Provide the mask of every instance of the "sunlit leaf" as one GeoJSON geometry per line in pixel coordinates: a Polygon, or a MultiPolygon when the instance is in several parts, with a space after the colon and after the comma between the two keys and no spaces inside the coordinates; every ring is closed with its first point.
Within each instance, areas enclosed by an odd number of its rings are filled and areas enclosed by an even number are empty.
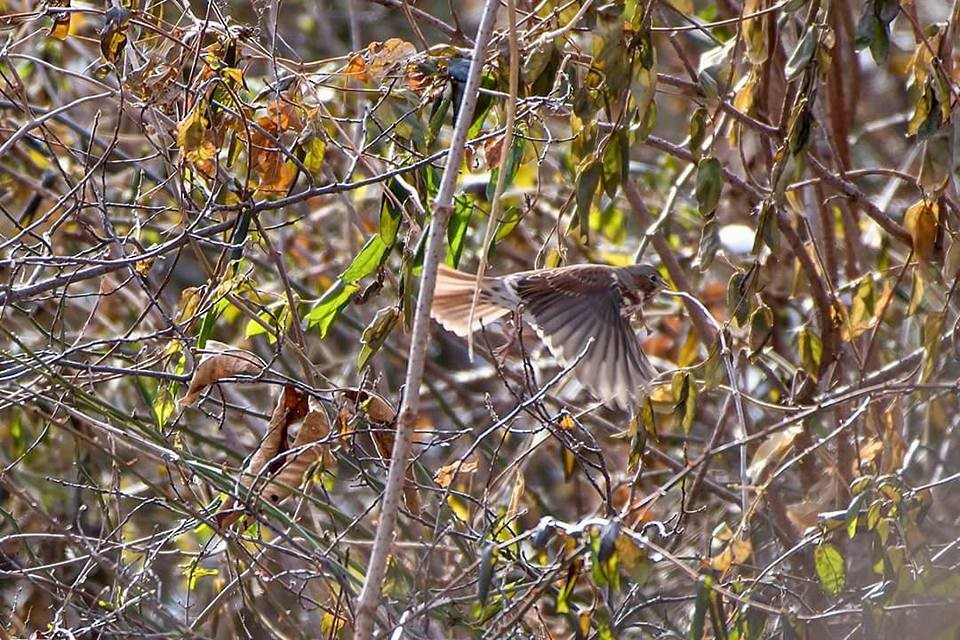
{"type": "Polygon", "coordinates": [[[369,360],[382,346],[396,325],[400,313],[398,307],[392,306],[378,311],[370,323],[363,331],[361,335],[362,346],[358,355],[357,362],[358,369],[363,369],[369,360]]]}
{"type": "Polygon", "coordinates": [[[438,469],[434,475],[434,480],[437,485],[443,488],[448,488],[451,484],[456,476],[461,474],[468,475],[474,473],[479,467],[479,459],[474,458],[464,461],[458,460],[453,462],[438,469]]]}
{"type": "Polygon", "coordinates": [[[474,198],[466,193],[454,197],[454,210],[450,219],[447,232],[448,246],[445,261],[449,266],[457,267],[461,257],[470,221],[476,208],[474,198]]]}
{"type": "Polygon", "coordinates": [[[747,471],[748,476],[754,481],[758,480],[765,469],[771,464],[778,461],[782,455],[792,444],[794,440],[802,431],[802,425],[794,425],[770,435],[756,450],[747,471]]]}
{"type": "Polygon", "coordinates": [[[602,173],[602,165],[594,158],[589,158],[582,165],[576,181],[576,214],[579,221],[579,228],[581,236],[586,240],[589,236],[589,215],[592,204],[602,173]]]}
{"type": "Polygon", "coordinates": [[[911,237],[915,255],[922,261],[928,261],[933,257],[939,228],[940,208],[938,202],[922,199],[909,207],[904,214],[904,226],[911,237]]]}
{"type": "Polygon", "coordinates": [[[352,296],[359,288],[356,284],[347,283],[339,278],[321,297],[304,318],[308,328],[318,327],[321,338],[325,337],[333,323],[347,304],[352,296]]]}
{"type": "Polygon", "coordinates": [[[129,24],[130,18],[129,10],[121,6],[113,5],[104,12],[104,23],[99,33],[100,39],[100,48],[103,59],[108,63],[115,64],[119,58],[127,41],[126,30],[129,24]]]}
{"type": "Polygon", "coordinates": [[[71,12],[65,11],[57,11],[56,8],[70,8],[71,4],[71,0],[53,0],[48,3],[50,8],[49,13],[54,18],[49,33],[50,36],[59,40],[65,40],[69,34],[71,22],[71,12]]]}
{"type": "Polygon", "coordinates": [[[816,547],[814,551],[815,570],[822,589],[830,596],[839,594],[844,588],[846,580],[845,565],[844,559],[837,548],[833,544],[825,543],[816,547]]]}
{"type": "Polygon", "coordinates": [[[800,331],[798,335],[798,349],[801,363],[807,374],[816,380],[821,362],[823,351],[823,344],[819,335],[807,324],[800,331]]]}
{"type": "Polygon", "coordinates": [[[346,283],[352,284],[374,273],[384,261],[389,251],[389,247],[378,234],[370,237],[364,246],[355,257],[347,269],[341,275],[339,279],[346,283]]]}
{"type": "Polygon", "coordinates": [[[806,31],[792,53],[784,69],[785,74],[788,81],[793,81],[806,69],[813,57],[817,49],[820,32],[820,27],[816,25],[812,25],[806,31]]]}
{"type": "Polygon", "coordinates": [[[672,378],[671,387],[675,409],[675,413],[685,433],[690,431],[696,414],[697,406],[697,390],[696,383],[692,375],[686,371],[678,371],[672,378]]]}

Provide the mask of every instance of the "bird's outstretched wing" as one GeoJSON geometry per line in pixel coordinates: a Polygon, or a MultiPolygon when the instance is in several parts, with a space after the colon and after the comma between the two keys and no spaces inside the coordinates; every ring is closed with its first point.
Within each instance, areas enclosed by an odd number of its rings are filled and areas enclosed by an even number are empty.
{"type": "Polygon", "coordinates": [[[615,276],[611,269],[595,265],[578,265],[549,271],[520,274],[511,283],[534,327],[553,355],[565,364],[575,361],[580,353],[587,351],[574,372],[578,380],[601,400],[625,406],[656,373],[643,352],[628,319],[621,314],[622,299],[615,276]]]}

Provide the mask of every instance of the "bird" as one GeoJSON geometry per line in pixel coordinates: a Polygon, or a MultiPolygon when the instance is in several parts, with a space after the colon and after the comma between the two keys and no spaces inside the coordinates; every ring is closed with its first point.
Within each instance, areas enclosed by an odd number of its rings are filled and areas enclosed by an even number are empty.
{"type": "Polygon", "coordinates": [[[519,309],[555,358],[565,367],[576,362],[574,373],[579,382],[604,403],[627,407],[658,373],[644,353],[629,320],[636,313],[642,313],[642,306],[666,287],[666,282],[652,265],[638,264],[620,267],[592,264],[579,264],[552,268],[519,272],[507,275],[485,277],[481,280],[472,325],[470,319],[477,276],[440,264],[431,310],[432,317],[447,330],[464,337],[519,309]]]}

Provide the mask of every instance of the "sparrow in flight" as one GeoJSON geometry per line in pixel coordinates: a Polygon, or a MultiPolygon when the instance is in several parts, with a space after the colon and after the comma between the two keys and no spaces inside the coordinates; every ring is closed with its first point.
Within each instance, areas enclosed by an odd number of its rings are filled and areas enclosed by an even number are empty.
{"type": "Polygon", "coordinates": [[[642,305],[664,288],[666,283],[653,266],[640,264],[621,267],[582,264],[483,278],[472,324],[468,327],[476,280],[476,276],[440,265],[431,315],[445,328],[460,336],[465,336],[519,308],[553,355],[565,366],[584,354],[574,370],[577,379],[602,401],[626,406],[657,373],[643,352],[630,322],[633,314],[642,311],[642,305]]]}

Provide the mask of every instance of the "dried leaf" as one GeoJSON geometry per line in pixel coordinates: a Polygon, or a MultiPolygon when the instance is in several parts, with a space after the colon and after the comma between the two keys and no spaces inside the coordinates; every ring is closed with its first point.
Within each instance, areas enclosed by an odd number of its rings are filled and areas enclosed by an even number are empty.
{"type": "Polygon", "coordinates": [[[200,361],[194,372],[187,391],[180,401],[180,406],[192,406],[207,387],[218,382],[222,379],[242,374],[255,375],[260,373],[265,366],[261,359],[248,351],[208,339],[206,346],[207,353],[200,361]]]}
{"type": "Polygon", "coordinates": [[[362,82],[369,82],[378,86],[383,82],[391,71],[400,69],[400,63],[406,61],[417,53],[416,46],[399,38],[391,38],[384,42],[377,41],[370,43],[365,51],[353,55],[343,73],[362,82]]]}
{"type": "Polygon", "coordinates": [[[380,395],[364,390],[353,388],[343,388],[336,393],[337,399],[346,404],[352,415],[358,415],[373,423],[383,425],[392,425],[396,418],[396,411],[390,403],[380,395]]]}
{"type": "Polygon", "coordinates": [[[803,430],[799,424],[773,434],[760,445],[754,454],[747,472],[752,481],[756,482],[765,469],[773,462],[777,461],[786,449],[791,446],[795,438],[803,430]]]}
{"type": "Polygon", "coordinates": [[[473,458],[466,461],[456,461],[440,468],[434,475],[434,480],[437,485],[445,489],[451,485],[455,477],[460,474],[469,474],[475,472],[479,466],[479,462],[477,458],[473,458]]]}
{"type": "MultiPolygon", "coordinates": [[[[276,505],[291,493],[289,488],[278,485],[277,481],[292,486],[298,486],[306,468],[324,453],[319,447],[306,446],[326,438],[330,431],[329,423],[323,410],[317,405],[311,405],[306,393],[288,384],[283,389],[273,413],[264,437],[246,465],[240,479],[240,486],[262,495],[276,505]],[[290,448],[287,443],[289,427],[300,420],[304,420],[294,443],[293,455],[288,455],[290,448]]],[[[215,517],[221,527],[229,525],[240,517],[241,512],[234,509],[235,501],[231,495],[224,502],[215,517]]]]}

